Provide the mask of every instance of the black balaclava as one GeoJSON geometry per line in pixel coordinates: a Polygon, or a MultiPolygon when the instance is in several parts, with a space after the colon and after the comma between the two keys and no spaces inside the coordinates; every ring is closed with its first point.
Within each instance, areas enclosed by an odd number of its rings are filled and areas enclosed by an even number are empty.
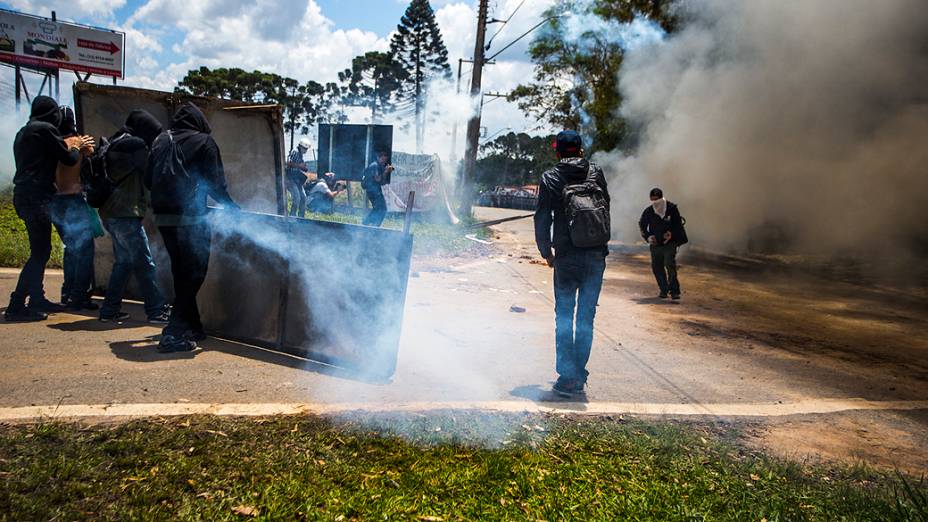
{"type": "Polygon", "coordinates": [[[46,122],[58,127],[60,120],[60,116],[58,103],[52,98],[47,96],[37,96],[32,103],[30,116],[30,120],[34,120],[46,122]]]}
{"type": "Polygon", "coordinates": [[[59,106],[60,120],[58,127],[60,133],[63,137],[76,136],[78,133],[76,127],[75,115],[72,109],[67,106],[59,106]]]}
{"type": "Polygon", "coordinates": [[[171,127],[172,131],[193,131],[207,134],[211,134],[211,128],[208,121],[202,111],[192,103],[188,102],[180,107],[174,115],[171,127]]]}
{"type": "Polygon", "coordinates": [[[127,133],[140,138],[144,140],[147,146],[151,147],[152,143],[163,130],[161,123],[151,114],[145,110],[137,109],[130,112],[120,133],[127,133]]]}

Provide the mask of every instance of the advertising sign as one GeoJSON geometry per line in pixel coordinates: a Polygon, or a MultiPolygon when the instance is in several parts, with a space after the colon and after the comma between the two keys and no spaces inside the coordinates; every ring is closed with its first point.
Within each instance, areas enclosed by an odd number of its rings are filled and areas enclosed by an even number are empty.
{"type": "Polygon", "coordinates": [[[124,57],[125,33],[64,22],[0,9],[0,61],[29,67],[63,69],[122,78],[124,74],[124,57]]]}

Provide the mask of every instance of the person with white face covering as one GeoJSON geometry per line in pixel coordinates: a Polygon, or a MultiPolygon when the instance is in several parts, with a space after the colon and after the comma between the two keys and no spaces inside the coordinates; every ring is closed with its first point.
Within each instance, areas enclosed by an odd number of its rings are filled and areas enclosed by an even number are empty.
{"type": "Polygon", "coordinates": [[[639,227],[642,237],[650,244],[651,261],[652,269],[658,284],[661,298],[667,298],[669,294],[672,299],[676,300],[680,299],[681,292],[677,274],[676,255],[683,233],[683,222],[677,205],[666,200],[660,188],[655,188],[650,191],[651,204],[644,210],[639,221],[639,227]]]}

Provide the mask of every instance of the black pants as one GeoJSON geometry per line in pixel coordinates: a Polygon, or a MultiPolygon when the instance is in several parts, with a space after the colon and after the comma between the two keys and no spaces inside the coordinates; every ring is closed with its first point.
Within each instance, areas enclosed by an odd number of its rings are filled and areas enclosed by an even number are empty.
{"type": "Polygon", "coordinates": [[[680,295],[680,286],[677,275],[676,255],[677,251],[677,246],[673,243],[662,245],[652,245],[650,248],[652,270],[655,276],[661,293],[676,295],[680,295]]]}
{"type": "Polygon", "coordinates": [[[206,277],[210,254],[211,240],[211,229],[207,223],[187,226],[169,227],[158,227],[170,258],[175,295],[174,305],[168,324],[163,331],[163,335],[181,336],[189,332],[197,333],[203,330],[197,304],[197,295],[206,277]]]}
{"type": "Polygon", "coordinates": [[[362,222],[362,224],[370,226],[380,227],[386,215],[387,211],[386,203],[382,188],[383,187],[378,186],[366,189],[367,196],[371,203],[371,209],[362,222]]]}
{"type": "Polygon", "coordinates": [[[586,366],[590,356],[593,338],[595,312],[601,290],[605,265],[605,253],[601,251],[576,251],[564,255],[558,254],[554,262],[554,284],[556,323],[556,371],[562,379],[586,382],[588,374],[586,366]]]}
{"type": "Polygon", "coordinates": [[[25,200],[28,198],[14,196],[14,207],[18,215],[24,222],[28,237],[30,252],[30,256],[22,269],[15,289],[11,297],[9,309],[21,309],[25,304],[26,297],[30,298],[30,303],[37,303],[44,300],[44,272],[51,253],[51,238],[52,224],[47,204],[35,204],[25,200]]]}

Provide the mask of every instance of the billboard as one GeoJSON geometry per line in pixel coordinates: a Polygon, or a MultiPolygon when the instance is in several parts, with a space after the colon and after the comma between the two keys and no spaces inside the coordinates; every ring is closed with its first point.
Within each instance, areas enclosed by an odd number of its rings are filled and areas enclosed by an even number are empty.
{"type": "Polygon", "coordinates": [[[65,69],[120,78],[124,77],[125,61],[125,33],[70,23],[0,9],[0,61],[29,67],[51,69],[65,69]]]}
{"type": "Polygon", "coordinates": [[[392,152],[393,127],[388,125],[338,124],[320,124],[318,136],[318,172],[334,172],[336,179],[345,180],[360,181],[364,170],[375,159],[378,151],[392,152]]]}

